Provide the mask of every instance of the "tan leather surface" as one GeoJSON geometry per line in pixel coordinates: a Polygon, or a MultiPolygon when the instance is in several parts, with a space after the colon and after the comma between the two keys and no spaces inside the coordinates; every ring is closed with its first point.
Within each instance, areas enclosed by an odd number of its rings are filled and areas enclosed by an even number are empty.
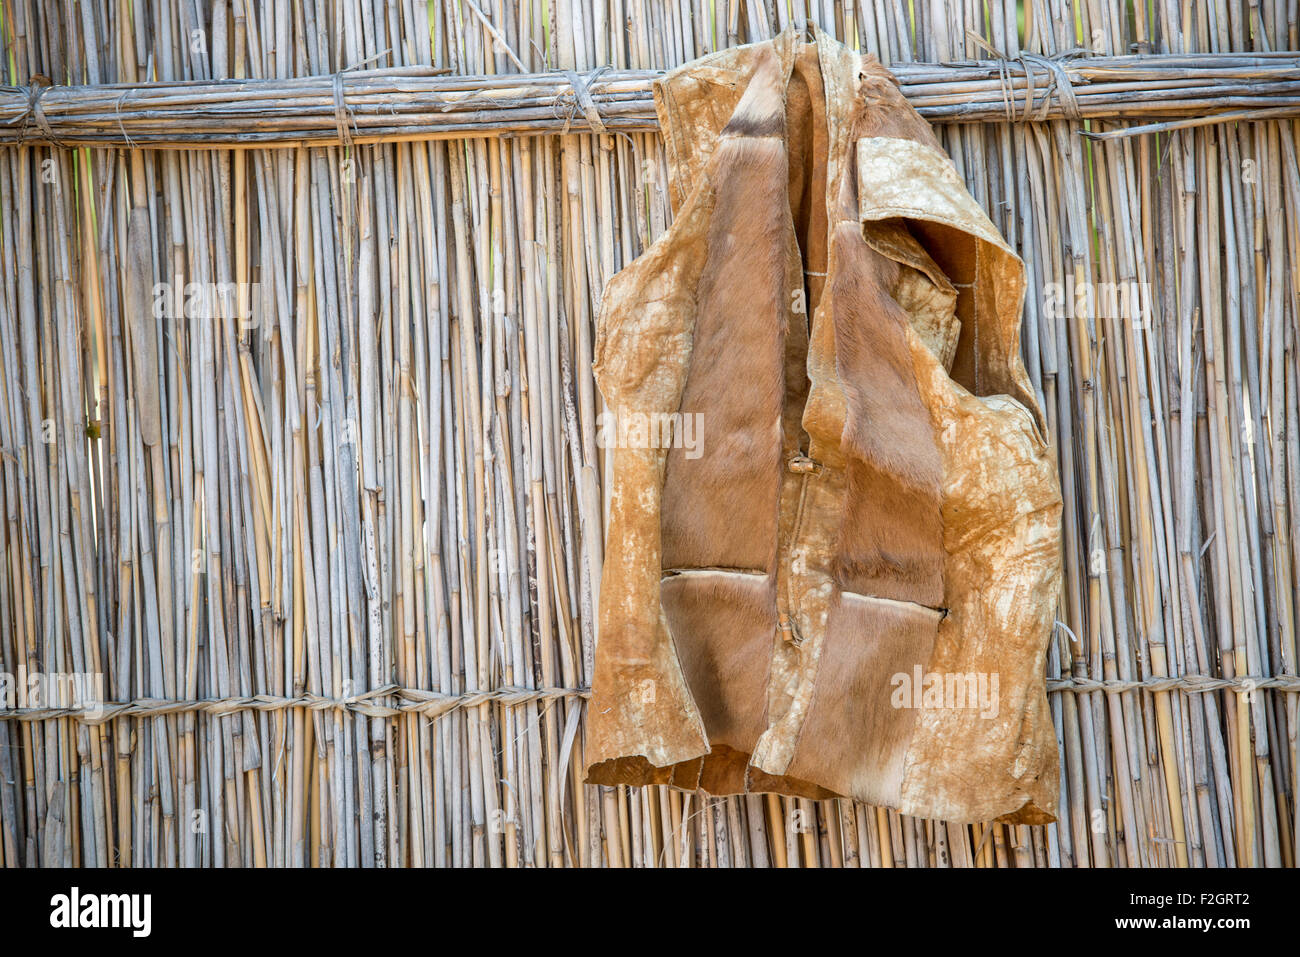
{"type": "Polygon", "coordinates": [[[965,189],[925,122],[906,104],[885,68],[818,33],[814,44],[792,29],[776,39],[711,55],[664,76],[654,90],[669,159],[675,221],[672,228],[606,286],[599,321],[593,370],[608,405],[617,415],[692,414],[700,424],[700,448],[615,448],[592,697],[587,728],[588,781],[599,784],[662,784],[720,794],[771,791],[816,798],[846,796],[931,819],[1044,823],[1055,819],[1059,776],[1057,748],[1045,692],[1044,665],[1061,580],[1059,483],[1037,404],[1018,353],[1024,267],[965,189]]]}

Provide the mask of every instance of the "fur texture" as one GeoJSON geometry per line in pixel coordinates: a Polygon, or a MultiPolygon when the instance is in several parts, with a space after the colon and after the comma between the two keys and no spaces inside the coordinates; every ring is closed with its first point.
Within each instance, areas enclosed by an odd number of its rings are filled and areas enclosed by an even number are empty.
{"type": "Polygon", "coordinates": [[[926,609],[904,604],[892,605],[837,593],[833,598],[816,689],[788,774],[813,778],[833,790],[881,806],[898,806],[901,791],[905,759],[917,717],[915,709],[893,707],[893,677],[898,674],[911,675],[916,666],[927,669],[941,616],[926,609]]]}

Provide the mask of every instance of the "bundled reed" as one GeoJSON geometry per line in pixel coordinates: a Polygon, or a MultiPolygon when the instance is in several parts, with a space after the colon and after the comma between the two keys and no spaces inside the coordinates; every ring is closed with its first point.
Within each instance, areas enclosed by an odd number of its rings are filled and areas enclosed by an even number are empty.
{"type": "MultiPolygon", "coordinates": [[[[409,66],[282,79],[166,82],[0,89],[0,144],[38,143],[68,147],[112,145],[155,148],[323,146],[479,136],[558,134],[594,131],[579,103],[578,90],[592,97],[602,132],[644,132],[658,129],[650,82],[660,72],[596,69],[583,76],[570,73],[446,76],[443,68],[409,66]]],[[[1039,120],[1067,116],[1056,88],[1058,67],[1068,82],[1079,115],[1085,118],[1214,117],[1231,111],[1283,116],[1300,114],[1300,57],[1288,53],[1251,56],[1216,54],[1193,57],[1169,54],[1126,57],[898,65],[895,70],[901,89],[919,113],[933,121],[980,121],[1031,116],[1039,120]]]]}
{"type": "Polygon", "coordinates": [[[0,863],[126,866],[1220,866],[1295,865],[1298,828],[1296,613],[1300,439],[1295,342],[1300,294],[1300,174],[1296,152],[1294,4],[1099,0],[730,1],[378,2],[45,3],[5,0],[2,21],[11,90],[1,93],[0,494],[3,498],[0,672],[103,675],[104,709],[44,700],[0,712],[0,863]],[[1061,822],[1047,828],[923,821],[848,802],[583,786],[582,727],[600,581],[605,456],[594,438],[600,399],[590,376],[593,318],[605,281],[669,226],[662,153],[645,99],[649,74],[808,20],[893,65],[910,98],[932,118],[968,186],[1028,265],[1024,355],[1053,427],[1064,491],[1066,583],[1047,675],[1062,752],[1061,822]],[[1145,307],[1136,316],[1057,308],[1079,287],[1134,283],[1145,307]],[[1093,141],[1140,118],[1199,118],[1224,109],[1250,118],[1093,141]],[[1051,68],[1021,53],[1060,58],[1079,109],[1045,90],[1051,68]],[[591,136],[570,73],[591,90],[611,136],[591,136]]]}

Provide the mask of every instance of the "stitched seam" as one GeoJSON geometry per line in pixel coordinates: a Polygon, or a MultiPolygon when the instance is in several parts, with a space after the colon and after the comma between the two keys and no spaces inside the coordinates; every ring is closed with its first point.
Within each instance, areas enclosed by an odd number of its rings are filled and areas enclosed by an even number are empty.
{"type": "Polygon", "coordinates": [[[841,589],[842,597],[906,608],[910,610],[921,610],[944,617],[947,613],[947,609],[929,606],[922,603],[899,599],[892,599],[887,597],[849,591],[841,589]]]}
{"type": "Polygon", "coordinates": [[[730,575],[767,578],[770,574],[764,570],[733,567],[693,566],[662,568],[661,581],[684,575],[710,574],[717,575],[730,575]]]}

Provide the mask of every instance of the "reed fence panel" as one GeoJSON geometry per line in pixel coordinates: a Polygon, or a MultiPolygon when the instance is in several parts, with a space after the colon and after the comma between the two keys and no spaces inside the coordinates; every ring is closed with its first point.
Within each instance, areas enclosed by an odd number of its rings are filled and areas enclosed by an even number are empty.
{"type": "Polygon", "coordinates": [[[206,3],[2,0],[8,90],[0,90],[0,544],[0,674],[0,863],[9,866],[1294,866],[1299,835],[1296,638],[1300,437],[1295,343],[1300,295],[1297,0],[713,0],[212,0],[206,3]],[[580,775],[608,461],[595,436],[601,401],[590,374],[593,320],[604,283],[670,224],[662,148],[644,106],[647,75],[808,20],[883,61],[950,112],[930,114],[967,185],[1029,267],[1023,351],[1050,421],[1063,481],[1066,581],[1046,676],[1062,754],[1061,820],[1054,826],[952,825],[847,802],[584,787],[580,775]],[[570,84],[531,85],[507,125],[473,97],[555,70],[603,82],[607,133],[593,133],[570,84]],[[640,82],[640,123],[619,127],[611,83],[625,72],[640,82]],[[430,85],[471,93],[458,129],[432,115],[430,85]],[[61,697],[59,676],[89,676],[102,708],[61,697]],[[1044,111],[1023,109],[1031,75],[1044,111]]]}

